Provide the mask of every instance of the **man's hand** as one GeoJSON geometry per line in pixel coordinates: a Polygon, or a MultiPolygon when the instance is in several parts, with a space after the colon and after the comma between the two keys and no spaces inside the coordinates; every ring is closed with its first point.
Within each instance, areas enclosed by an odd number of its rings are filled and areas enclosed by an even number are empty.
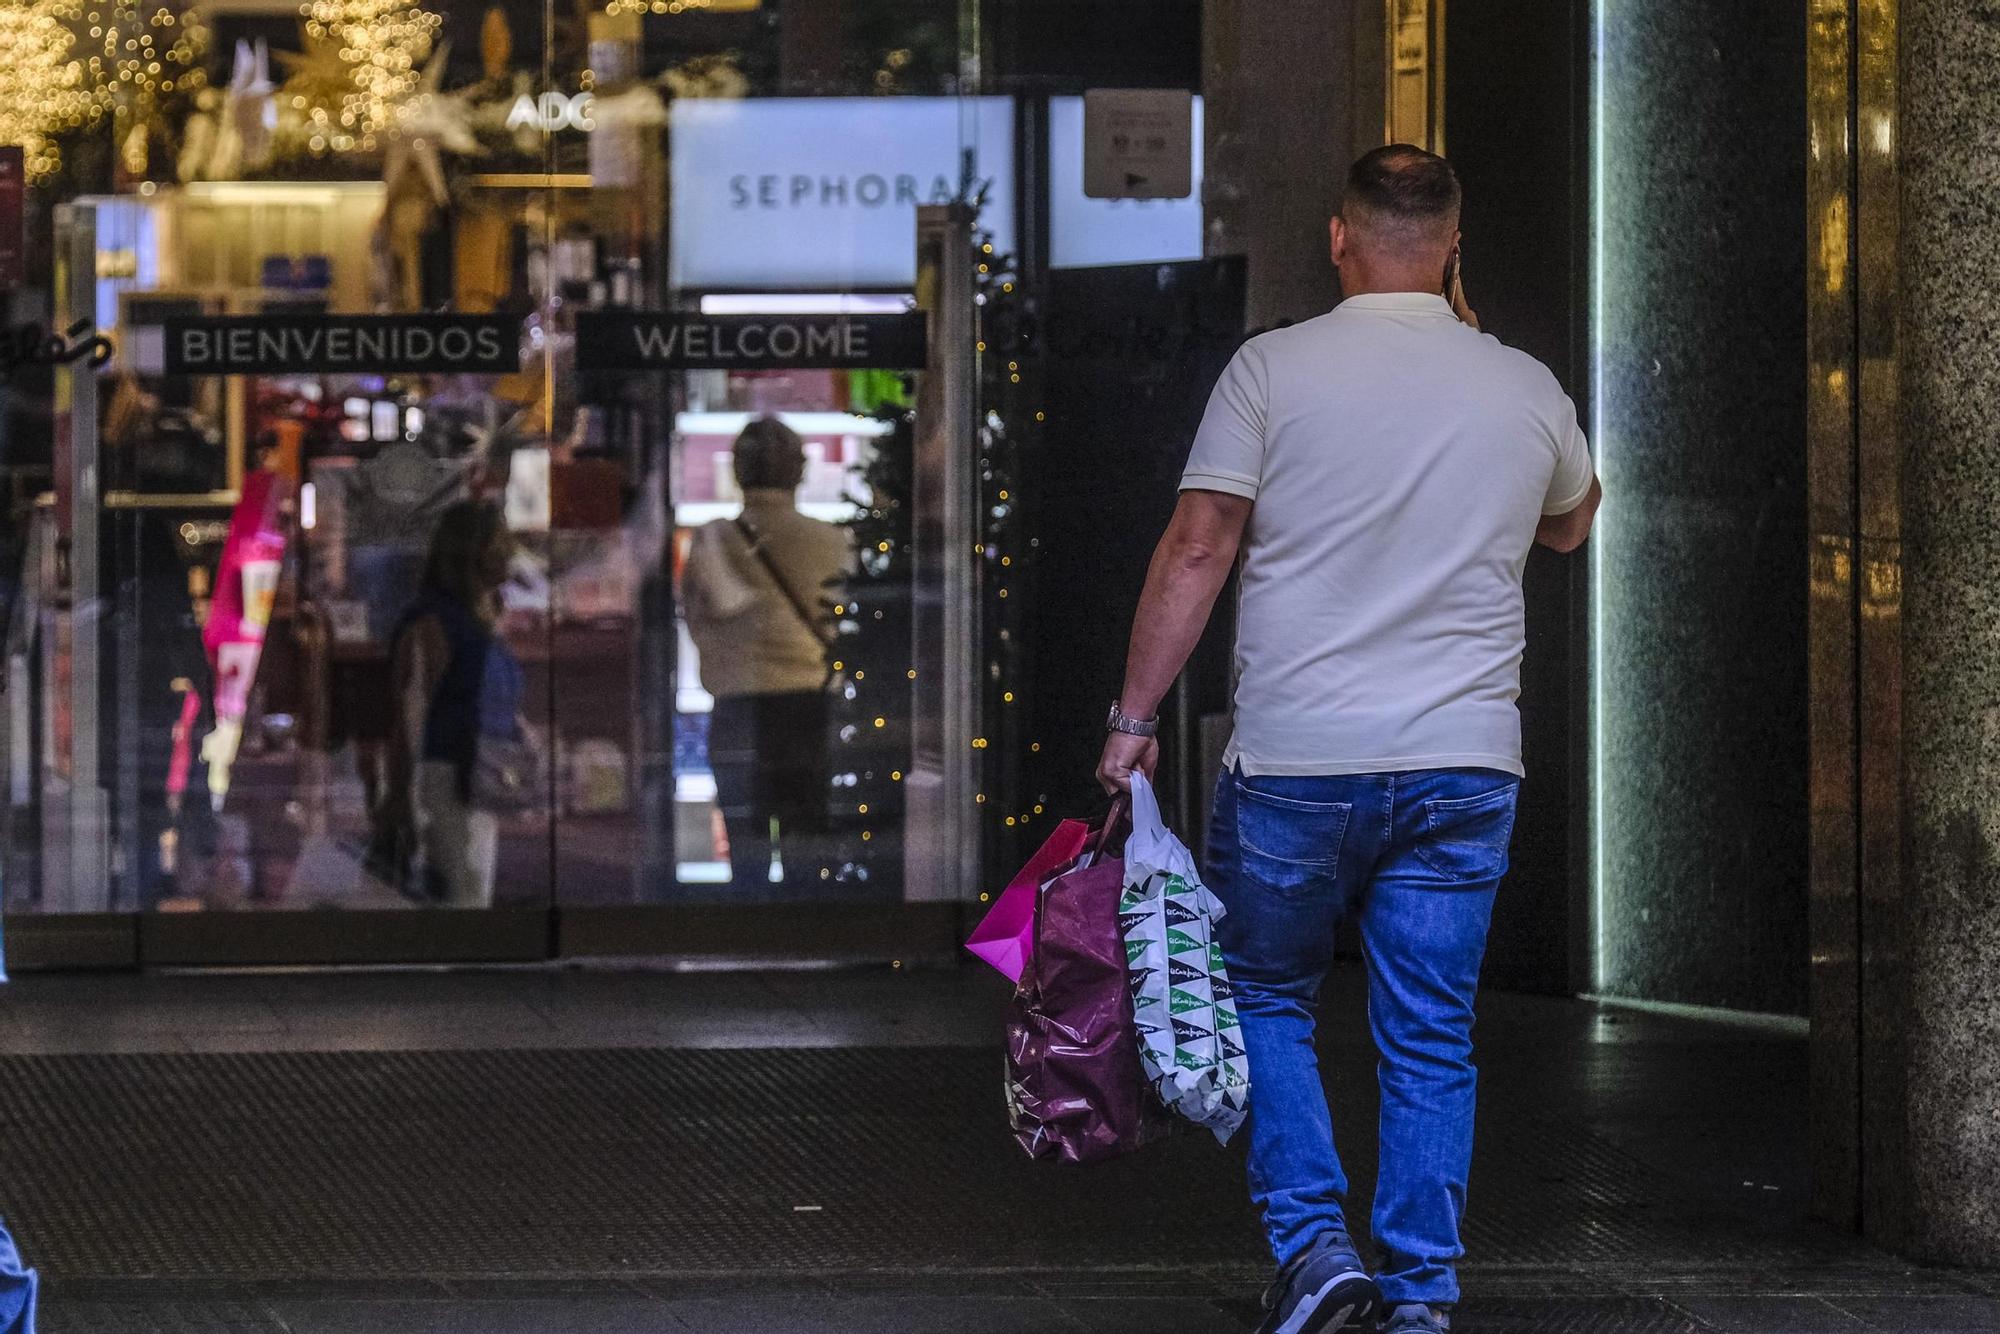
{"type": "Polygon", "coordinates": [[[1130,791],[1130,774],[1136,770],[1145,774],[1150,781],[1156,769],[1160,753],[1157,739],[1114,732],[1109,734],[1097,772],[1097,778],[1109,795],[1130,791]]]}
{"type": "Polygon", "coordinates": [[[1451,289],[1448,295],[1453,311],[1461,321],[1473,329],[1478,330],[1480,326],[1476,314],[1469,305],[1464,292],[1462,258],[1453,264],[1451,289]]]}

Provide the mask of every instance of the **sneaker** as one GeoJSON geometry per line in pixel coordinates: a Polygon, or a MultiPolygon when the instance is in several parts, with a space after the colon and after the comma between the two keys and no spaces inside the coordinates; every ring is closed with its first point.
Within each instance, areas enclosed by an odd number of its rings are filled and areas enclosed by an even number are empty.
{"type": "Polygon", "coordinates": [[[1340,1329],[1350,1321],[1363,1318],[1374,1309],[1380,1294],[1347,1236],[1331,1232],[1322,1236],[1281,1268],[1277,1280],[1265,1294],[1262,1302],[1268,1313],[1257,1334],[1319,1334],[1340,1329]]]}
{"type": "Polygon", "coordinates": [[[1393,1307],[1382,1326],[1380,1334],[1449,1334],[1450,1318],[1444,1309],[1421,1304],[1404,1304],[1393,1307]]]}

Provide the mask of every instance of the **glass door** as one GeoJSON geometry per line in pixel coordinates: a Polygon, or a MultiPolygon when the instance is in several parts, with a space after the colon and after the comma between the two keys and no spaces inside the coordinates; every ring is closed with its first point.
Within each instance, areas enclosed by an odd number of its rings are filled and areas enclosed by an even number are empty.
{"type": "MultiPolygon", "coordinates": [[[[563,290],[551,333],[572,363],[578,417],[554,466],[603,499],[551,528],[555,634],[589,643],[557,677],[555,891],[561,951],[840,955],[950,949],[950,912],[909,912],[913,900],[957,907],[958,881],[912,870],[906,830],[914,739],[926,710],[941,707],[945,671],[921,672],[924,640],[944,633],[918,613],[920,402],[939,345],[973,358],[973,321],[940,340],[919,278],[918,209],[973,197],[1005,243],[1015,224],[1012,100],[959,96],[955,6],[913,3],[894,22],[852,12],[825,23],[739,24],[740,43],[703,46],[702,26],[616,15],[591,22],[589,124],[557,131],[558,148],[588,162],[587,264],[563,290]]],[[[970,490],[959,552],[971,544],[970,490]]]]}
{"type": "Polygon", "coordinates": [[[552,711],[547,535],[523,515],[545,377],[533,373],[535,314],[429,314],[417,301],[370,300],[387,201],[375,185],[245,182],[76,201],[59,211],[57,320],[107,336],[107,359],[69,361],[57,370],[53,495],[36,512],[36,557],[10,643],[10,670],[41,702],[9,736],[10,755],[24,767],[35,857],[15,859],[8,906],[53,914],[136,914],[138,958],[151,962],[533,957],[546,953],[553,784],[544,741],[552,711]],[[105,261],[129,246],[143,260],[128,273],[105,261]]]}
{"type": "MultiPolygon", "coordinates": [[[[765,903],[797,899],[896,902],[901,892],[899,804],[887,792],[907,771],[910,621],[907,534],[912,440],[909,368],[871,367],[686,372],[675,438],[676,726],[684,741],[676,753],[676,893],[682,902],[765,903]],[[883,688],[901,666],[903,688],[883,688]]],[[[807,301],[707,299],[702,310],[732,310],[780,329],[826,327],[823,320],[797,318],[799,305],[851,313],[908,311],[907,297],[807,301]]]]}
{"type": "Polygon", "coordinates": [[[959,201],[995,256],[1013,250],[1016,104],[968,94],[979,45],[956,0],[829,6],[509,3],[274,12],[171,0],[143,21],[163,64],[35,129],[26,156],[31,281],[7,293],[9,327],[42,349],[7,375],[0,472],[6,483],[0,902],[54,962],[259,963],[547,957],[551,953],[723,951],[768,941],[780,922],[802,952],[881,952],[917,903],[952,921],[981,837],[957,808],[979,798],[969,650],[947,644],[978,632],[963,556],[975,539],[969,286],[940,328],[936,276],[918,263],[918,209],[959,201]],[[619,363],[583,351],[591,318],[679,320],[680,354],[619,363]]]}

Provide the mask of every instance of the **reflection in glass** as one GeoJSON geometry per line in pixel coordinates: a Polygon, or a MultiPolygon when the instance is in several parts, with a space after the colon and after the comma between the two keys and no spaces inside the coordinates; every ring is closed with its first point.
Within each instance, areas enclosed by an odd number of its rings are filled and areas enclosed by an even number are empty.
{"type": "Polygon", "coordinates": [[[740,515],[708,523],[695,532],[681,584],[688,627],[699,656],[699,680],[714,701],[707,751],[727,841],[731,885],[742,893],[775,884],[816,882],[823,867],[828,803],[828,650],[833,629],[829,593],[848,571],[851,551],[844,530],[800,513],[795,502],[808,462],[800,435],[774,417],[759,417],[745,426],[732,447],[732,471],[744,498],[740,515]]]}
{"type": "Polygon", "coordinates": [[[906,529],[911,454],[905,377],[893,370],[619,375],[576,364],[573,320],[584,309],[906,310],[915,204],[982,190],[993,227],[1012,228],[1014,101],[962,95],[958,0],[904,0],[887,7],[713,5],[687,19],[648,7],[395,4],[333,10],[164,0],[134,21],[174,33],[158,84],[117,63],[76,111],[100,130],[34,127],[26,281],[13,292],[7,322],[87,313],[116,346],[90,408],[58,424],[53,371],[26,367],[0,387],[0,628],[5,628],[0,879],[7,911],[50,913],[538,905],[596,906],[790,898],[823,902],[899,896],[912,639],[906,529]],[[502,311],[521,320],[522,370],[508,375],[312,372],[232,377],[165,374],[169,317],[502,311]],[[73,201],[96,219],[68,256],[75,290],[55,301],[53,204],[73,201]],[[697,282],[689,264],[720,245],[734,277],[697,282]],[[734,176],[759,181],[756,209],[737,208],[734,176]],[[788,162],[815,182],[794,210],[788,162]],[[766,208],[761,179],[783,171],[786,191],[766,208]],[[718,171],[672,186],[709,152],[718,171]],[[74,448],[96,430],[102,467],[74,448]],[[746,224],[788,228],[759,246],[746,224]]]}
{"type": "Polygon", "coordinates": [[[395,634],[393,661],[396,706],[392,780],[380,817],[384,838],[400,862],[409,851],[419,859],[424,897],[452,907],[487,907],[493,903],[500,815],[526,810],[539,800],[538,765],[523,711],[523,668],[496,630],[502,612],[499,591],[506,580],[515,545],[497,505],[468,499],[444,510],[431,537],[420,593],[395,634]]]}
{"type": "Polygon", "coordinates": [[[870,496],[864,473],[888,440],[890,424],[866,412],[868,377],[833,371],[697,372],[681,377],[687,406],[677,417],[673,456],[679,620],[674,791],[677,877],[682,898],[851,897],[856,887],[836,880],[834,837],[843,794],[828,767],[835,706],[853,692],[852,672],[839,672],[827,647],[852,569],[850,526],[870,496]]]}

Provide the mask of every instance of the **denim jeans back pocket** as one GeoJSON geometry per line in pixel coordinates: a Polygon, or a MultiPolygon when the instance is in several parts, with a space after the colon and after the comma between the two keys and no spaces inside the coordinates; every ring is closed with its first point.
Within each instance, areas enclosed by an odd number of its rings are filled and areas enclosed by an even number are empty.
{"type": "Polygon", "coordinates": [[[1282,892],[1300,892],[1316,884],[1328,883],[1335,876],[1352,807],[1350,803],[1312,802],[1260,792],[1239,779],[1237,786],[1237,830],[1243,874],[1254,882],[1282,892]]]}
{"type": "Polygon", "coordinates": [[[1507,870],[1519,785],[1510,783],[1494,791],[1462,798],[1440,798],[1424,801],[1424,830],[1414,849],[1417,858],[1436,873],[1454,883],[1474,883],[1498,880],[1507,870]]]}

